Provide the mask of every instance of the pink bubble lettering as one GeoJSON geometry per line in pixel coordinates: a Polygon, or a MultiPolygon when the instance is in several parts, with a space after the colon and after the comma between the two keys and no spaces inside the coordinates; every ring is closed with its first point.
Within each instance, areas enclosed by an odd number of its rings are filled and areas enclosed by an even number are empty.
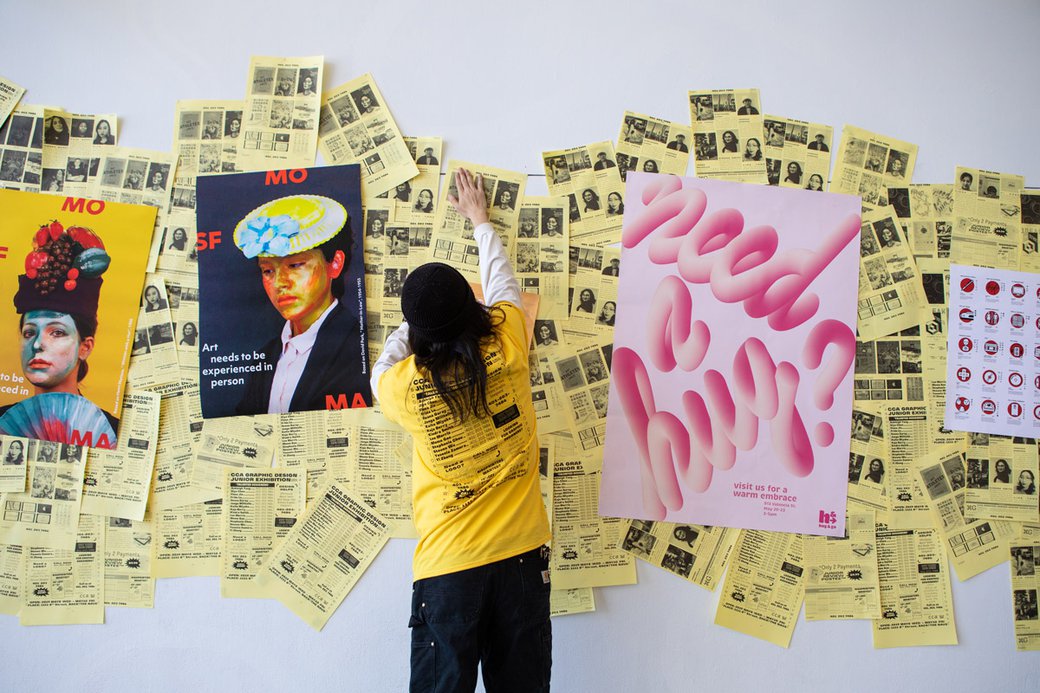
{"type": "Polygon", "coordinates": [[[649,183],[641,194],[646,207],[622,230],[622,245],[632,249],[651,236],[646,255],[655,264],[675,264],[681,277],[691,284],[708,284],[715,298],[724,303],[742,303],[745,313],[751,318],[766,318],[770,327],[778,332],[794,329],[812,318],[819,308],[819,295],[807,290],[809,286],[848,244],[859,237],[860,218],[850,214],[824,239],[818,250],[792,249],[777,253],[779,237],[774,227],[762,225],[744,231],[743,215],[736,209],[722,209],[704,217],[708,199],[703,191],[693,188],[684,189],[679,177],[663,176],[649,183]]]}
{"type": "MultiPolygon", "coordinates": [[[[674,265],[677,274],[660,280],[646,313],[646,355],[657,372],[694,371],[702,365],[712,341],[708,324],[696,318],[694,299],[687,284],[707,285],[715,299],[726,304],[741,304],[746,316],[763,320],[776,333],[795,329],[817,316],[821,297],[808,287],[849,244],[859,239],[860,219],[851,214],[820,240],[819,248],[779,250],[779,237],[772,225],[745,227],[743,215],[737,209],[719,209],[705,216],[709,201],[703,190],[684,188],[678,176],[656,176],[642,191],[643,210],[622,229],[622,245],[629,250],[646,241],[646,257],[657,265],[674,265]]],[[[657,408],[649,369],[636,350],[619,346],[613,354],[612,381],[639,455],[643,504],[649,518],[660,519],[684,505],[684,488],[699,494],[710,488],[714,472],[733,469],[740,451],[752,450],[758,442],[760,425],[766,421],[776,463],[796,478],[810,475],[815,467],[814,445],[828,448],[835,440],[834,428],[824,420],[816,424],[811,438],[796,402],[801,378],[798,365],[785,361],[776,363],[761,338],[746,338],[733,356],[729,377],[716,369],[705,370],[700,391],[689,389],[681,394],[682,416],[657,408]]],[[[810,400],[820,412],[833,408],[836,392],[854,366],[856,341],[851,327],[837,320],[825,319],[812,327],[802,347],[800,365],[815,373],[810,400]]]]}
{"type": "Polygon", "coordinates": [[[667,510],[679,510],[684,504],[679,478],[695,493],[705,492],[710,486],[714,469],[726,470],[734,467],[737,450],[751,450],[757,442],[760,420],[768,420],[775,454],[780,464],[794,476],[803,477],[811,474],[814,464],[814,453],[804,424],[795,402],[799,383],[798,370],[788,362],[774,364],[766,346],[752,337],[741,346],[734,358],[734,397],[722,373],[711,368],[704,373],[704,396],[692,390],[683,391],[682,404],[688,427],[671,412],[657,410],[651,381],[644,363],[636,352],[626,347],[616,349],[613,356],[612,378],[625,416],[640,454],[640,470],[644,508],[655,519],[664,519],[667,510]]]}

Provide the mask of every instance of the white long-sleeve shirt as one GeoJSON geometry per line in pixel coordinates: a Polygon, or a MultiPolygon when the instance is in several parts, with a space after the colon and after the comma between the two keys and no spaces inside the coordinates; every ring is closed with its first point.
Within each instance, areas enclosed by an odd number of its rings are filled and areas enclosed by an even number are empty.
{"type": "MultiPolygon", "coordinates": [[[[503,244],[488,221],[476,227],[473,234],[478,246],[479,269],[485,305],[490,306],[503,300],[522,308],[519,284],[508,259],[503,244]]],[[[407,358],[412,353],[408,343],[408,324],[405,322],[388,337],[383,350],[373,367],[371,378],[371,388],[374,398],[378,396],[378,385],[380,377],[395,364],[407,358]]]]}

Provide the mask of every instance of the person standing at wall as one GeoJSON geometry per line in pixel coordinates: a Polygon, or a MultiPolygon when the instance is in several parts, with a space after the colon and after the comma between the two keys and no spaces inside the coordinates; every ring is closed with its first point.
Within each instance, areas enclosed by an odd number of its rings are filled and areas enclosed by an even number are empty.
{"type": "Polygon", "coordinates": [[[489,222],[482,179],[460,169],[455,177],[459,196],[448,198],[457,211],[472,222],[479,249],[481,283],[488,308],[478,303],[464,277],[450,265],[429,262],[407,275],[401,298],[405,322],[390,336],[372,371],[372,385],[388,418],[401,424],[413,437],[413,515],[419,538],[413,562],[414,577],[411,614],[411,691],[474,691],[478,664],[488,693],[503,691],[548,691],[551,666],[551,627],[549,619],[548,520],[540,495],[538,472],[539,453],[528,366],[528,341],[518,284],[501,243],[489,222]]]}

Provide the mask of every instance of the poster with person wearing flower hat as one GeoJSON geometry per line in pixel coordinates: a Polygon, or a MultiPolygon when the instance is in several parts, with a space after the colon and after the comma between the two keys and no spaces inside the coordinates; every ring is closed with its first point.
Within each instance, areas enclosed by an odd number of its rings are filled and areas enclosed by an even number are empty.
{"type": "Polygon", "coordinates": [[[197,208],[200,292],[200,393],[204,418],[317,410],[336,410],[371,406],[366,337],[359,166],[355,165],[336,166],[200,177],[197,184],[197,208]]]}
{"type": "Polygon", "coordinates": [[[6,338],[0,338],[0,434],[110,449],[116,446],[125,380],[156,212],[153,207],[0,189],[0,331],[6,330],[6,338]]]}

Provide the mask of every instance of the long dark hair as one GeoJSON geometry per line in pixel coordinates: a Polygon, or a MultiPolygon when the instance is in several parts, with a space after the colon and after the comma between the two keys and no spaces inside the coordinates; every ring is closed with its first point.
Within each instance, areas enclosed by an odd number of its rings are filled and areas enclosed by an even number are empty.
{"type": "Polygon", "coordinates": [[[471,415],[479,417],[491,414],[487,402],[487,371],[482,347],[496,340],[494,328],[506,318],[500,308],[488,308],[474,301],[468,309],[471,315],[461,333],[451,341],[437,341],[430,339],[424,331],[410,325],[408,340],[418,369],[430,382],[443,402],[447,405],[455,420],[461,423],[471,415]]]}

